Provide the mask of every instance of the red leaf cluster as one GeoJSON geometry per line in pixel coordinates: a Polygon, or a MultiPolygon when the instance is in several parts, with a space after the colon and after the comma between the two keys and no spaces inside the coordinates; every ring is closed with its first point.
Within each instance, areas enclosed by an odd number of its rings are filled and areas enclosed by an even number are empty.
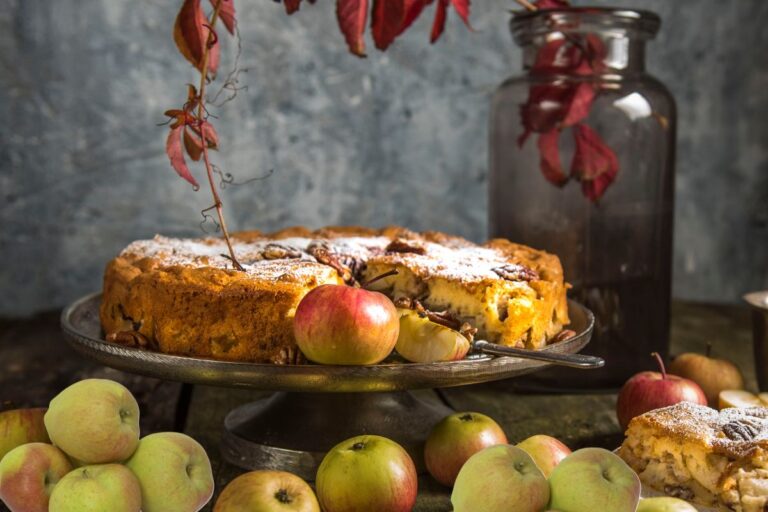
{"type": "MultiPolygon", "coordinates": [[[[185,158],[185,153],[194,161],[199,161],[203,155],[204,149],[217,149],[219,141],[215,128],[206,118],[199,115],[205,110],[200,106],[203,99],[194,86],[188,85],[187,100],[181,109],[172,109],[165,112],[170,121],[170,129],[166,142],[166,152],[173,168],[181,177],[197,188],[198,183],[190,171],[185,158]]],[[[174,31],[174,40],[181,54],[199,71],[207,77],[215,74],[219,64],[220,48],[218,37],[213,28],[214,21],[204,11],[200,0],[184,0],[175,22],[174,31]]],[[[211,4],[229,33],[234,35],[236,30],[236,16],[234,0],[210,0],[211,4]]]]}
{"type": "MultiPolygon", "coordinates": [[[[522,147],[532,132],[539,134],[537,145],[540,156],[540,168],[544,178],[558,186],[562,186],[571,178],[581,182],[584,195],[594,202],[598,200],[615,178],[619,168],[617,156],[603,141],[596,132],[583,123],[588,116],[599,89],[595,82],[574,78],[567,80],[559,80],[530,86],[528,99],[520,108],[521,120],[524,130],[517,143],[522,147]],[[576,149],[569,175],[562,168],[558,144],[560,134],[563,130],[573,127],[576,149]]],[[[531,75],[542,75],[556,73],[586,77],[601,71],[606,54],[606,48],[600,39],[593,34],[579,35],[569,35],[549,41],[540,48],[530,71],[531,75]]],[[[543,0],[536,4],[541,9],[567,7],[567,1],[543,0]]]]}
{"type": "MultiPolygon", "coordinates": [[[[460,18],[469,26],[470,0],[370,0],[336,0],[336,11],[338,23],[351,53],[365,58],[365,33],[369,10],[371,10],[371,32],[376,48],[384,51],[393,43],[395,39],[408,29],[421,14],[427,6],[433,3],[437,3],[430,39],[433,44],[443,33],[447,17],[448,7],[453,6],[460,18]]],[[[287,13],[292,14],[298,10],[301,0],[283,0],[287,13]]]]}

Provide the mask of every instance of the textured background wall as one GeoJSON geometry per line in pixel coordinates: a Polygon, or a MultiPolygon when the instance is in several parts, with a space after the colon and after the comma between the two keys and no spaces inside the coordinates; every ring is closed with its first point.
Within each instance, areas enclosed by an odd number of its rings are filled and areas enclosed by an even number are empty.
{"type": "MultiPolygon", "coordinates": [[[[475,0],[472,33],[464,29],[453,14],[445,37],[433,48],[426,43],[430,20],[424,19],[385,55],[374,51],[366,61],[347,55],[329,0],[323,0],[288,19],[277,4],[261,0],[237,0],[243,39],[242,67],[250,69],[241,81],[250,88],[219,112],[225,152],[217,161],[241,181],[274,170],[270,178],[224,192],[231,227],[272,229],[291,224],[403,224],[416,229],[443,229],[480,241],[486,232],[486,125],[488,98],[500,80],[518,71],[520,55],[509,37],[506,19],[513,0],[475,0]]],[[[177,54],[169,34],[179,1],[157,0],[0,0],[0,259],[0,315],[26,314],[60,305],[99,286],[103,264],[131,240],[155,234],[196,235],[201,209],[209,204],[208,192],[195,193],[170,170],[163,149],[165,129],[156,127],[165,109],[175,107],[195,73],[177,54]]],[[[661,35],[649,48],[649,69],[668,84],[680,104],[675,256],[675,296],[710,301],[734,301],[745,290],[768,286],[768,68],[764,51],[768,44],[768,2],[760,0],[619,1],[659,12],[665,20],[661,35]]]]}

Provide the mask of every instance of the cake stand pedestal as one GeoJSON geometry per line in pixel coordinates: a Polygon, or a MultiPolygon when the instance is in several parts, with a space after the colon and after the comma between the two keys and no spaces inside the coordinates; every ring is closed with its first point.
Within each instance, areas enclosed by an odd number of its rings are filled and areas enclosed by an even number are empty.
{"type": "MultiPolygon", "coordinates": [[[[172,355],[127,347],[107,342],[101,329],[98,313],[101,294],[91,294],[75,302],[62,312],[61,324],[67,340],[76,351],[89,358],[116,369],[163,379],[191,383],[276,391],[270,397],[235,408],[226,417],[223,428],[223,456],[226,461],[246,469],[277,469],[293,472],[308,480],[314,480],[317,468],[325,453],[341,441],[360,434],[382,435],[398,442],[411,454],[418,468],[423,469],[422,448],[430,429],[442,418],[453,411],[440,403],[425,403],[407,390],[458,386],[516,377],[548,367],[550,363],[514,357],[473,354],[460,361],[432,363],[407,363],[393,356],[379,364],[370,366],[280,365],[232,362],[172,355]]],[[[575,354],[589,343],[595,320],[591,312],[576,302],[569,301],[570,328],[577,334],[565,341],[547,346],[543,351],[564,354],[575,354]]]]}
{"type": "Polygon", "coordinates": [[[227,414],[222,435],[222,455],[226,461],[246,469],[287,469],[308,480],[314,480],[317,468],[328,449],[343,440],[362,434],[380,435],[396,441],[408,451],[420,472],[424,469],[422,455],[424,442],[431,428],[441,419],[454,411],[441,404],[427,404],[408,392],[383,393],[292,393],[278,392],[268,398],[240,406],[227,414]]]}

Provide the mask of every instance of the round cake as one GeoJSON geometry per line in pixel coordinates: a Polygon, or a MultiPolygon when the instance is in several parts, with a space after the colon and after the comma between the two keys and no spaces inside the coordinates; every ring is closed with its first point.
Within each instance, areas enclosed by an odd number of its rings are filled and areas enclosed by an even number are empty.
{"type": "Polygon", "coordinates": [[[106,266],[100,316],[107,340],[168,353],[225,360],[292,364],[304,362],[293,337],[292,320],[297,304],[311,289],[324,284],[357,285],[396,268],[397,274],[374,282],[369,288],[382,292],[397,302],[406,298],[477,329],[476,338],[511,346],[538,349],[553,341],[568,322],[565,284],[559,259],[555,255],[497,238],[481,245],[439,232],[413,232],[401,227],[388,227],[380,230],[355,227],[329,227],[314,231],[298,227],[267,234],[252,230],[233,234],[233,249],[245,271],[234,270],[222,238],[179,239],[157,236],[153,239],[133,242],[106,266]]]}

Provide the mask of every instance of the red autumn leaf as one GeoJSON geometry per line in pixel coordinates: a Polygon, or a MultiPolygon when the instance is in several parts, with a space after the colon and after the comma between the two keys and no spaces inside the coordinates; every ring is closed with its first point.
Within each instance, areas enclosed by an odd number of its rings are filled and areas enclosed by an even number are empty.
{"type": "Polygon", "coordinates": [[[538,0],[532,3],[540,10],[545,9],[554,9],[571,7],[569,0],[538,0]]]}
{"type": "Polygon", "coordinates": [[[447,11],[450,0],[437,0],[437,4],[435,16],[431,32],[430,39],[431,43],[435,43],[443,33],[447,17],[447,11]]]}
{"type": "Polygon", "coordinates": [[[557,69],[558,56],[562,48],[567,42],[565,39],[554,39],[541,46],[537,52],[536,59],[531,69],[532,72],[551,72],[557,69]]]}
{"type": "Polygon", "coordinates": [[[556,127],[566,116],[574,96],[574,87],[568,84],[548,85],[537,85],[530,88],[528,101],[520,107],[522,123],[526,131],[540,133],[547,132],[556,127]]]}
{"type": "Polygon", "coordinates": [[[288,15],[292,14],[297,11],[299,10],[300,6],[301,0],[284,0],[285,8],[288,15]]]}
{"type": "MultiPolygon", "coordinates": [[[[234,35],[236,23],[236,15],[235,11],[234,0],[221,0],[221,6],[219,12],[219,16],[230,34],[234,35]]],[[[215,8],[217,0],[210,0],[211,4],[215,8]]]]}
{"type": "MultiPolygon", "coordinates": [[[[203,56],[210,32],[209,23],[203,11],[199,0],[185,0],[177,16],[174,29],[174,40],[179,50],[186,59],[201,72],[203,71],[203,56]]],[[[218,42],[209,50],[208,69],[214,75],[218,66],[219,56],[218,42]]]]}
{"type": "Polygon", "coordinates": [[[185,129],[183,133],[183,137],[184,147],[188,155],[195,161],[199,161],[202,155],[203,149],[202,145],[202,141],[200,137],[186,129],[185,129]]]}
{"type": "Polygon", "coordinates": [[[567,65],[571,73],[579,75],[590,75],[600,71],[605,67],[604,62],[607,55],[607,50],[602,40],[594,34],[588,34],[585,36],[579,37],[574,44],[573,41],[564,53],[563,60],[567,65]]]}
{"type": "Polygon", "coordinates": [[[208,67],[209,73],[215,77],[219,65],[220,59],[220,46],[217,40],[210,49],[208,57],[208,67]]]}
{"type": "Polygon", "coordinates": [[[166,143],[166,152],[170,160],[171,165],[176,172],[184,179],[190,183],[196,188],[200,187],[188,168],[184,158],[182,142],[182,135],[185,127],[181,125],[170,130],[168,136],[166,143]]]}
{"type": "Polygon", "coordinates": [[[457,13],[464,22],[467,27],[470,27],[469,17],[470,15],[470,0],[452,0],[452,4],[457,13]]]}
{"type": "Polygon", "coordinates": [[[368,0],[337,0],[336,12],[339,25],[342,32],[348,45],[350,52],[360,57],[366,57],[365,51],[364,34],[368,10],[368,0]]]}
{"type": "Polygon", "coordinates": [[[405,8],[405,14],[402,25],[399,31],[399,35],[406,31],[421,14],[426,6],[432,3],[434,0],[404,0],[405,8]]]}
{"type": "Polygon", "coordinates": [[[404,22],[406,13],[404,0],[374,0],[371,27],[372,34],[376,47],[382,51],[386,50],[389,46],[400,33],[404,22]]]}
{"type": "Polygon", "coordinates": [[[205,139],[207,143],[209,148],[214,149],[218,149],[219,140],[218,135],[213,125],[206,121],[201,124],[202,128],[201,129],[205,135],[205,139]]]}
{"type": "Polygon", "coordinates": [[[557,128],[541,134],[538,139],[538,147],[540,155],[540,168],[545,178],[552,183],[558,186],[562,186],[569,180],[563,171],[562,165],[560,160],[558,143],[560,132],[557,128]]]}
{"type": "Polygon", "coordinates": [[[591,83],[583,82],[574,88],[572,97],[568,103],[565,116],[560,123],[561,127],[571,126],[585,119],[589,114],[592,103],[596,95],[595,87],[591,83]]]}
{"type": "Polygon", "coordinates": [[[571,175],[581,181],[583,194],[594,202],[600,199],[607,188],[615,179],[619,169],[619,163],[616,154],[602,139],[597,132],[583,124],[578,124],[573,127],[575,149],[571,166],[571,175]]]}

